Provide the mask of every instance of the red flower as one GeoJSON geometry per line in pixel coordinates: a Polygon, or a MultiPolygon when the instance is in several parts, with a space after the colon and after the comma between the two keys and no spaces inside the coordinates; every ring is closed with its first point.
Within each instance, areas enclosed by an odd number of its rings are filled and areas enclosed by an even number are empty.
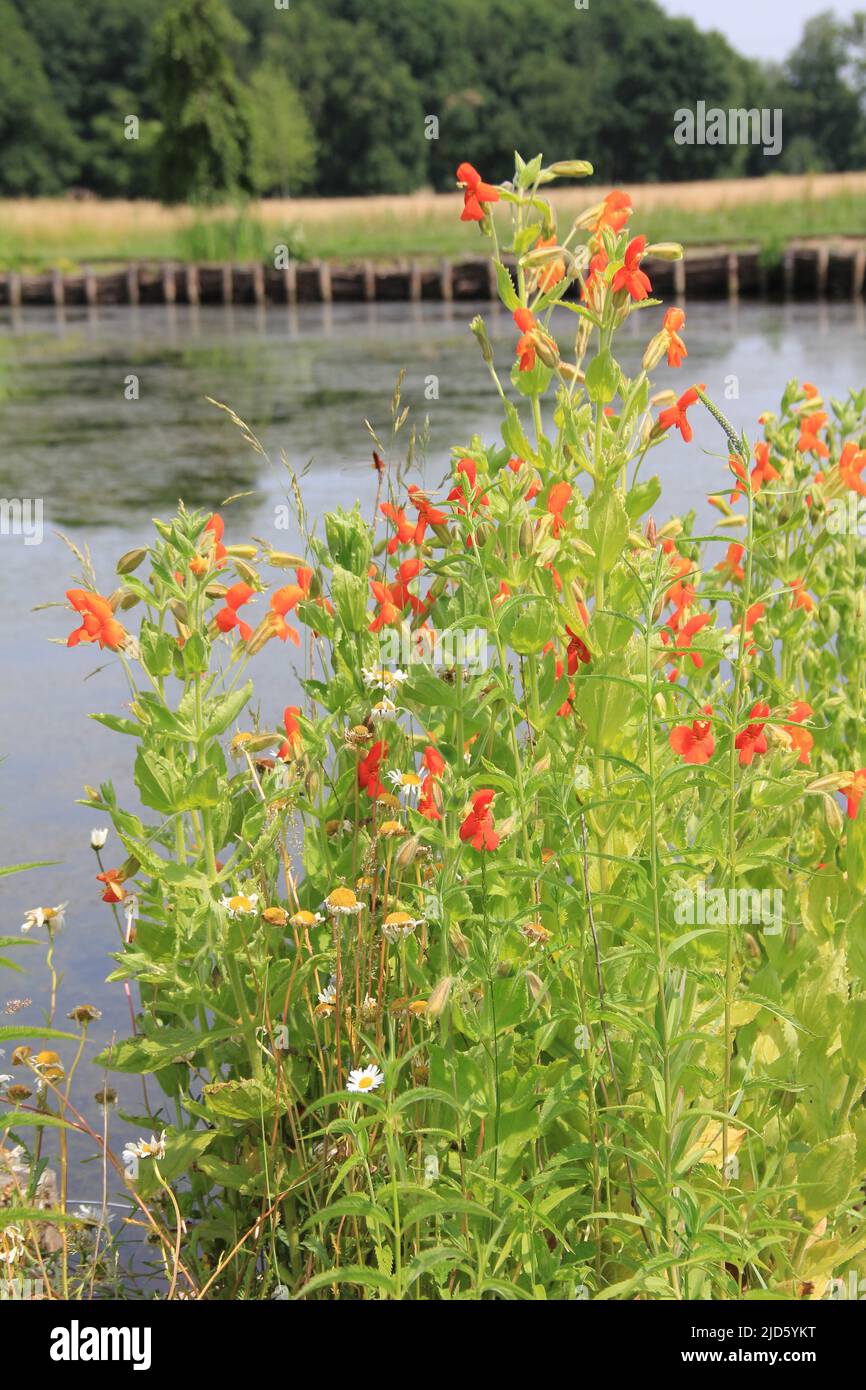
{"type": "Polygon", "coordinates": [[[558,538],[565,523],[563,515],[564,510],[570,501],[573,494],[573,488],[566,482],[554,483],[548,494],[547,511],[553,518],[552,533],[554,538],[558,538]]]}
{"type": "Polygon", "coordinates": [[[120,869],[110,869],[96,875],[97,880],[105,886],[102,895],[102,901],[109,903],[118,903],[124,900],[126,896],[120,869]]]}
{"type": "Polygon", "coordinates": [[[630,240],[625,253],[624,265],[614,276],[612,283],[612,292],[626,291],[633,301],[639,302],[647,299],[652,289],[650,279],[640,268],[640,261],[645,252],[646,244],[646,237],[642,235],[630,240]]]}
{"type": "Polygon", "coordinates": [[[388,755],[388,745],[380,740],[373,744],[363,760],[359,761],[357,774],[359,788],[366,791],[369,798],[374,801],[381,795],[384,789],[379,778],[381,760],[388,755]]]}
{"type": "MultiPolygon", "coordinates": [[[[543,266],[538,274],[537,284],[539,289],[544,292],[549,291],[565,277],[566,269],[564,257],[556,257],[543,266]]],[[[557,243],[556,235],[554,234],[545,240],[539,235],[534,249],[539,250],[555,247],[557,243]]]]}
{"type": "Polygon", "coordinates": [[[753,705],[750,718],[752,722],[735,737],[735,746],[739,751],[739,762],[741,766],[750,766],[755,756],[766,753],[768,745],[763,731],[765,726],[763,722],[769,714],[770,708],[766,702],[759,701],[753,705]]]}
{"type": "Polygon", "coordinates": [[[608,227],[614,232],[619,232],[626,224],[633,211],[630,195],[619,189],[615,189],[608,194],[603,201],[602,209],[597,218],[593,230],[597,237],[604,227],[608,227]]]}
{"type": "Polygon", "coordinates": [[[238,618],[237,610],[248,602],[255,592],[250,586],[242,582],[238,582],[227,590],[225,596],[225,606],[216,613],[215,620],[220,631],[227,633],[238,627],[243,641],[248,641],[252,634],[252,628],[245,622],[238,618]]]}
{"type": "Polygon", "coordinates": [[[567,669],[570,676],[577,672],[580,663],[591,665],[591,654],[585,642],[580,636],[573,632],[570,627],[566,626],[566,631],[569,637],[569,641],[567,649],[567,669]]]}
{"type": "Polygon", "coordinates": [[[678,331],[685,323],[686,316],[684,311],[676,306],[666,310],[663,321],[663,330],[667,335],[667,363],[669,367],[676,368],[680,367],[684,359],[688,354],[686,346],[682,338],[678,336],[678,331]]]}
{"type": "Polygon", "coordinates": [[[789,581],[788,585],[793,591],[792,596],[791,609],[802,609],[810,614],[815,608],[815,604],[812,598],[804,588],[804,581],[802,578],[789,581]]]}
{"type": "Polygon", "coordinates": [[[303,567],[295,570],[297,583],[285,585],[274,591],[269,602],[274,618],[275,633],[282,641],[291,640],[294,645],[300,646],[300,636],[296,629],[286,623],[285,619],[287,614],[295,609],[298,603],[309,594],[312,572],[309,568],[303,567]]]}
{"type": "Polygon", "coordinates": [[[861,476],[862,471],[866,464],[866,450],[859,450],[856,444],[849,442],[844,445],[838,466],[839,476],[843,485],[861,496],[866,496],[866,483],[861,476]]]}
{"type": "Polygon", "coordinates": [[[389,539],[387,545],[388,554],[393,555],[400,546],[415,543],[416,524],[411,522],[403,508],[395,508],[390,502],[380,503],[380,510],[395,526],[395,533],[389,539]]]}
{"type": "Polygon", "coordinates": [[[213,557],[217,566],[221,567],[225,562],[227,553],[225,546],[221,543],[224,532],[224,522],[219,514],[213,514],[203,529],[205,533],[209,533],[214,537],[213,550],[213,557]]]}
{"type": "Polygon", "coordinates": [[[425,749],[422,761],[423,766],[427,769],[427,774],[422,781],[421,792],[417,809],[421,816],[432,821],[440,821],[442,818],[436,795],[436,780],[444,772],[446,764],[438,750],[432,745],[428,745],[425,749]]]}
{"type": "MultiPolygon", "coordinates": [[[[669,745],[675,753],[682,757],[685,763],[696,765],[706,764],[714,753],[715,743],[711,730],[710,720],[694,720],[691,725],[676,726],[669,732],[669,745]]],[[[701,707],[706,715],[712,715],[712,706],[708,704],[701,707]]]]}
{"type": "Polygon", "coordinates": [[[744,552],[744,546],[739,543],[732,543],[728,546],[725,560],[717,564],[714,569],[722,574],[724,579],[742,581],[744,577],[744,570],[741,563],[744,552]]]}
{"type": "Polygon", "coordinates": [[[514,311],[513,319],[521,334],[516,347],[516,355],[519,361],[519,371],[530,371],[535,367],[536,353],[535,340],[532,335],[537,323],[534,316],[529,309],[521,307],[514,311]]]}
{"type": "Polygon", "coordinates": [[[443,758],[434,745],[428,745],[425,749],[422,762],[429,773],[435,777],[441,776],[445,769],[446,765],[443,758]]]}
{"type": "Polygon", "coordinates": [[[487,211],[485,204],[495,203],[500,200],[500,193],[497,188],[484,182],[471,164],[464,162],[457,169],[457,182],[464,188],[464,206],[461,216],[461,221],[483,221],[487,211]]]}
{"type": "Polygon", "coordinates": [[[301,747],[302,737],[300,726],[297,717],[300,713],[299,707],[295,706],[285,707],[283,719],[287,737],[278,750],[277,757],[286,760],[297,755],[301,747]]]}
{"type": "Polygon", "coordinates": [[[849,819],[857,819],[859,804],[866,791],[866,769],[861,769],[852,774],[852,781],[839,788],[842,795],[847,797],[847,815],[849,819]]]}
{"type": "Polygon", "coordinates": [[[701,669],[703,665],[703,658],[700,653],[690,650],[693,637],[697,635],[705,625],[712,621],[712,614],[705,613],[695,615],[682,625],[677,634],[676,648],[678,652],[688,651],[692,661],[697,669],[701,669]]]}
{"type": "Polygon", "coordinates": [[[609,263],[607,253],[602,249],[595,253],[589,261],[588,273],[584,282],[581,298],[585,302],[590,299],[594,291],[596,282],[601,280],[609,263]]]}
{"type": "Polygon", "coordinates": [[[379,610],[369,625],[369,632],[379,632],[383,627],[396,624],[401,618],[401,610],[394,602],[390,586],[376,580],[370,580],[372,595],[379,606],[379,610]]]}
{"type": "Polygon", "coordinates": [[[72,606],[82,618],[81,626],[68,635],[66,647],[73,647],[82,642],[87,643],[97,642],[101,649],[117,650],[122,644],[126,636],[126,632],[122,625],[114,617],[109,601],[101,596],[81,589],[72,589],[66,592],[66,596],[72,606]]]}
{"type": "Polygon", "coordinates": [[[474,849],[493,851],[499,846],[500,836],[495,831],[493,818],[489,808],[495,796],[495,792],[490,790],[481,790],[472,797],[472,808],[465,818],[460,828],[459,834],[461,841],[469,841],[474,849]]]}
{"type": "Polygon", "coordinates": [[[485,506],[489,504],[489,499],[480,486],[476,487],[476,478],[477,472],[474,460],[467,458],[462,458],[458,463],[456,471],[461,477],[449,493],[446,500],[456,503],[456,512],[466,515],[470,514],[475,515],[479,506],[485,506]],[[468,489],[463,482],[463,477],[468,484],[468,489]]]}
{"type": "Polygon", "coordinates": [[[828,417],[825,412],[815,412],[803,418],[801,422],[801,430],[797,447],[799,452],[804,453],[812,452],[821,457],[825,458],[829,457],[829,447],[817,437],[819,431],[827,425],[828,417]]]}
{"type": "Polygon", "coordinates": [[[447,526],[448,518],[447,514],[440,509],[435,508],[423,492],[414,484],[408,486],[409,499],[419,512],[419,519],[415,529],[414,538],[414,545],[421,545],[428,527],[447,526]]]}
{"type": "Polygon", "coordinates": [[[704,383],[700,383],[698,387],[691,387],[679,397],[675,405],[660,412],[658,419],[658,426],[663,430],[667,430],[673,427],[679,430],[684,442],[690,442],[693,437],[693,432],[687,417],[687,410],[697,402],[698,398],[697,391],[706,389],[704,383]]]}
{"type": "Polygon", "coordinates": [[[791,706],[789,712],[789,722],[785,721],[784,726],[792,747],[799,752],[798,762],[802,764],[808,764],[810,753],[814,743],[813,735],[802,726],[803,722],[812,716],[814,710],[806,701],[795,701],[791,706]]]}
{"type": "Polygon", "coordinates": [[[763,484],[776,480],[781,476],[778,471],[769,461],[769,455],[770,447],[768,443],[761,442],[755,445],[754,453],[756,465],[751,474],[751,484],[753,491],[758,492],[763,484]]]}

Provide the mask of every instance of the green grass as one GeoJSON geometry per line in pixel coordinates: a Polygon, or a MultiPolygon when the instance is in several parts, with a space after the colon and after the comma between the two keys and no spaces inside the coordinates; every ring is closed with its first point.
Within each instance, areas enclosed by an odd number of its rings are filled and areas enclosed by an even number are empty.
{"type": "MultiPolygon", "coordinates": [[[[336,260],[459,257],[482,254],[485,248],[477,232],[454,215],[454,206],[423,195],[417,198],[371,201],[369,211],[335,205],[332,215],[321,200],[313,204],[311,213],[299,202],[294,223],[241,213],[192,221],[188,210],[166,210],[155,204],[77,204],[26,202],[0,204],[0,268],[37,271],[59,266],[69,269],[80,263],[131,260],[272,261],[276,245],[285,244],[298,259],[318,257],[336,260]]],[[[854,191],[774,202],[751,201],[703,210],[659,205],[641,213],[638,188],[634,224],[650,241],[677,240],[688,246],[758,244],[766,256],[778,254],[786,243],[799,237],[866,236],[866,194],[854,191]]],[[[568,214],[562,214],[561,224],[568,226],[568,214]]]]}

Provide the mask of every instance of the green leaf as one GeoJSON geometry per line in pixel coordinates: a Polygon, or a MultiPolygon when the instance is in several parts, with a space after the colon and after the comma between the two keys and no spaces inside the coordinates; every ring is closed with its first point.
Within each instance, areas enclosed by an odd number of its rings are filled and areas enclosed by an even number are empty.
{"type": "Polygon", "coordinates": [[[499,296],[502,302],[509,311],[513,313],[519,305],[518,297],[509,271],[499,260],[495,260],[494,265],[496,273],[499,296]]]}
{"type": "Polygon", "coordinates": [[[800,1209],[810,1220],[815,1221],[834,1210],[848,1199],[854,1180],[855,1136],[846,1133],[827,1140],[815,1146],[797,1160],[797,1202],[800,1209]]]}
{"type": "Polygon", "coordinates": [[[608,349],[597,354],[587,368],[585,379],[587,394],[594,403],[602,405],[608,404],[618,392],[620,381],[620,369],[608,349]]]}
{"type": "Polygon", "coordinates": [[[593,501],[589,511],[588,539],[604,572],[610,571],[622,552],[628,536],[629,526],[628,517],[620,495],[617,491],[608,491],[593,501]]]}

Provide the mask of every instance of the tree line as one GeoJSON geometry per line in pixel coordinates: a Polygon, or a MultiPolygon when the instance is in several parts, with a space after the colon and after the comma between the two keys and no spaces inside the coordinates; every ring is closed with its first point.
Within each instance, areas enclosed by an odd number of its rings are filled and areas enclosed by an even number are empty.
{"type": "Polygon", "coordinates": [[[812,19],[782,65],[755,62],[735,52],[722,36],[668,15],[651,0],[595,0],[583,11],[567,0],[279,0],[74,0],[0,0],[0,195],[31,196],[80,190],[107,197],[159,197],[167,201],[204,201],[236,195],[397,193],[454,187],[454,168],[464,158],[495,178],[510,166],[513,148],[554,158],[591,157],[600,180],[637,182],[848,169],[866,166],[866,12],[842,22],[829,12],[812,19]],[[674,138],[675,112],[700,101],[713,108],[772,108],[783,112],[783,140],[779,156],[767,156],[758,144],[679,144],[674,138]]]}

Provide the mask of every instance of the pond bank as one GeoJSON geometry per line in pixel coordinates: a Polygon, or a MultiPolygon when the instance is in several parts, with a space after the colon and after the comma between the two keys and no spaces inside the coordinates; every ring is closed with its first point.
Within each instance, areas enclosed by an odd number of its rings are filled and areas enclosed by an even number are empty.
{"type": "MultiPolygon", "coordinates": [[[[0,306],[12,308],[113,304],[223,304],[462,301],[493,299],[497,296],[495,273],[490,262],[480,257],[430,263],[419,259],[390,264],[367,260],[342,265],[328,261],[292,262],[280,269],[267,264],[140,262],[99,270],[85,266],[75,271],[33,275],[11,272],[0,275],[0,306]]],[[[866,296],[866,238],[791,244],[776,261],[766,262],[758,249],[732,250],[724,248],[695,251],[676,263],[646,258],[645,265],[657,295],[696,299],[857,300],[866,296]]]]}

